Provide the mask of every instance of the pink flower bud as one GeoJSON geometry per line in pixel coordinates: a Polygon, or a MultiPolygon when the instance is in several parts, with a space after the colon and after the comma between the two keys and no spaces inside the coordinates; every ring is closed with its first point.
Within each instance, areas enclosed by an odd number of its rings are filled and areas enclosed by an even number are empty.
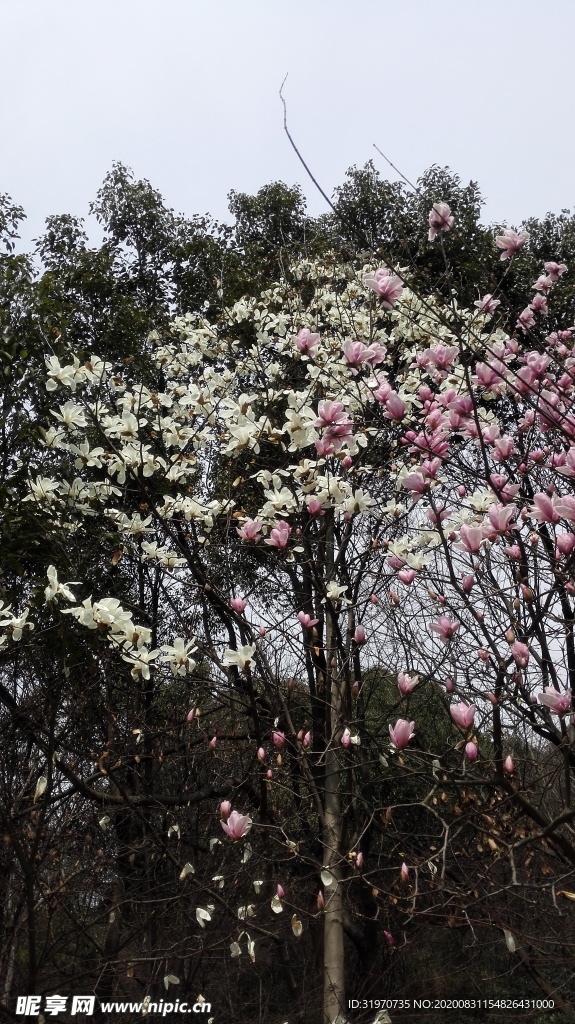
{"type": "Polygon", "coordinates": [[[231,599],[230,604],[233,610],[241,614],[245,609],[247,605],[247,601],[240,597],[236,597],[231,599]]]}
{"type": "Polygon", "coordinates": [[[490,656],[490,651],[485,648],[480,648],[477,653],[478,653],[478,657],[483,661],[487,662],[489,660],[490,656]]]}
{"type": "Polygon", "coordinates": [[[407,585],[411,584],[415,578],[416,574],[413,569],[403,569],[398,572],[398,579],[403,583],[407,585]]]}
{"type": "Polygon", "coordinates": [[[362,625],[358,625],[355,630],[353,637],[356,644],[360,645],[366,643],[366,636],[364,627],[362,625]]]}
{"type": "Polygon", "coordinates": [[[316,902],[317,904],[318,911],[321,912],[325,909],[325,902],[322,890],[320,890],[318,893],[316,902]]]}
{"type": "Polygon", "coordinates": [[[212,750],[215,750],[217,742],[217,738],[215,735],[210,742],[208,747],[212,750]]]}
{"type": "Polygon", "coordinates": [[[303,745],[304,749],[310,746],[311,742],[311,732],[309,731],[307,732],[306,732],[303,738],[303,745]]]}
{"type": "Polygon", "coordinates": [[[355,867],[357,870],[361,870],[363,863],[363,854],[360,850],[360,853],[359,851],[355,860],[355,867]]]}
{"type": "Polygon", "coordinates": [[[395,946],[396,942],[393,936],[389,931],[385,930],[384,931],[383,933],[389,946],[395,946]]]}
{"type": "Polygon", "coordinates": [[[467,493],[466,488],[464,485],[459,485],[457,489],[457,492],[460,497],[464,497],[467,493]]]}
{"type": "Polygon", "coordinates": [[[515,631],[510,627],[505,634],[505,638],[508,644],[511,645],[513,644],[516,638],[515,631]]]}
{"type": "Polygon", "coordinates": [[[197,714],[197,710],[194,706],[188,713],[186,717],[187,722],[191,724],[194,720],[197,714]]]}
{"type": "Polygon", "coordinates": [[[401,868],[400,874],[402,883],[407,884],[409,881],[409,870],[405,862],[403,862],[401,868]]]}
{"type": "Polygon", "coordinates": [[[450,693],[455,692],[455,686],[451,677],[447,677],[445,681],[445,688],[447,693],[450,693]]]}
{"type": "Polygon", "coordinates": [[[351,688],[351,692],[354,699],[357,699],[359,695],[360,691],[360,685],[358,681],[354,681],[351,688]]]}
{"type": "Polygon", "coordinates": [[[280,900],[284,898],[285,894],[285,892],[281,884],[277,884],[277,896],[278,896],[280,900]]]}
{"type": "Polygon", "coordinates": [[[345,728],[341,737],[341,744],[345,749],[349,749],[351,745],[351,734],[349,729],[345,728]]]}
{"type": "Polygon", "coordinates": [[[352,465],[352,458],[348,455],[346,455],[342,460],[342,466],[346,469],[350,468],[352,465]]]}
{"type": "Polygon", "coordinates": [[[269,780],[271,780],[273,776],[273,773],[271,769],[268,769],[266,773],[266,778],[269,780]]]}
{"type": "Polygon", "coordinates": [[[478,755],[478,751],[477,746],[473,741],[469,741],[465,746],[465,753],[468,759],[472,762],[476,761],[478,755]]]}
{"type": "Polygon", "coordinates": [[[265,761],[266,755],[265,749],[263,747],[259,747],[257,751],[257,756],[260,761],[265,761]]]}
{"type": "Polygon", "coordinates": [[[488,699],[492,704],[494,706],[498,706],[499,702],[497,697],[494,693],[490,692],[489,691],[486,695],[488,699]]]}
{"type": "Polygon", "coordinates": [[[378,603],[378,598],[376,594],[372,593],[369,599],[371,603],[376,604],[378,603]]]}
{"type": "Polygon", "coordinates": [[[259,628],[259,633],[262,637],[266,636],[266,628],[262,625],[260,625],[259,628]]]}
{"type": "Polygon", "coordinates": [[[505,774],[513,774],[515,768],[513,760],[511,755],[507,755],[504,761],[503,767],[505,774]]]}
{"type": "Polygon", "coordinates": [[[397,607],[400,603],[400,599],[399,595],[395,592],[391,590],[389,592],[392,601],[397,607]]]}
{"type": "Polygon", "coordinates": [[[475,583],[475,578],[473,574],[467,574],[462,577],[462,587],[465,593],[470,593],[475,583]]]}
{"type": "Polygon", "coordinates": [[[220,809],[221,816],[224,820],[228,818],[231,812],[231,804],[229,800],[224,800],[221,802],[220,809]]]}
{"type": "Polygon", "coordinates": [[[272,733],[272,739],[274,746],[278,749],[282,749],[285,743],[285,733],[279,730],[272,733]]]}

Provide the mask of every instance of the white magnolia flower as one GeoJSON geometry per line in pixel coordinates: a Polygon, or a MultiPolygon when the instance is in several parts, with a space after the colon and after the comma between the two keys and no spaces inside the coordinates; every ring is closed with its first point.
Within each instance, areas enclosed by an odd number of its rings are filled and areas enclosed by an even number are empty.
{"type": "Polygon", "coordinates": [[[75,596],[69,589],[70,586],[80,585],[77,581],[65,584],[58,581],[56,568],[52,565],[48,566],[47,575],[49,584],[45,589],[45,599],[47,603],[56,598],[57,595],[61,595],[70,601],[76,600],[75,596]]]}
{"type": "Polygon", "coordinates": [[[248,645],[240,647],[236,650],[227,649],[224,654],[223,663],[230,666],[238,666],[242,671],[254,661],[254,656],[256,649],[255,645],[248,645]]]}

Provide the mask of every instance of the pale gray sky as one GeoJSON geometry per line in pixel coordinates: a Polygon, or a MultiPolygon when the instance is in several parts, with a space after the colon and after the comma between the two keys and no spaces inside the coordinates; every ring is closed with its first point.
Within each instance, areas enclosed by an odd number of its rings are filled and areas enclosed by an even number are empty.
{"type": "Polygon", "coordinates": [[[177,212],[226,215],[228,190],[253,191],[273,180],[302,183],[312,213],[325,209],[284,137],[278,89],[286,72],[290,127],[313,170],[328,193],[341,181],[348,166],[373,158],[384,174],[395,176],[371,147],[374,141],[412,180],[433,162],[449,166],[465,180],[477,179],[487,199],[485,219],[517,223],[527,216],[574,206],[575,4],[569,0],[324,0],[0,0],[2,58],[0,192],[9,192],[29,213],[28,238],[40,233],[46,214],[68,212],[83,215],[113,160],[120,160],[151,182],[177,212]]]}

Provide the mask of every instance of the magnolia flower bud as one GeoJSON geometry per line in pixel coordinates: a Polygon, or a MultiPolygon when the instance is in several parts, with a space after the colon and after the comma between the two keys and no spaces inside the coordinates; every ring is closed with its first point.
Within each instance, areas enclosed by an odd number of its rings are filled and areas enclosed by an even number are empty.
{"type": "Polygon", "coordinates": [[[511,627],[505,632],[505,639],[509,645],[513,644],[516,638],[515,632],[511,627]]]}
{"type": "Polygon", "coordinates": [[[513,774],[515,768],[513,760],[511,755],[507,755],[504,761],[503,767],[505,774],[513,774]]]}
{"type": "Polygon", "coordinates": [[[265,761],[266,755],[265,749],[263,747],[259,747],[257,751],[257,756],[260,761],[265,761]]]}
{"type": "Polygon", "coordinates": [[[409,870],[404,861],[401,867],[400,877],[403,884],[407,884],[409,881],[409,870]]]}
{"type": "Polygon", "coordinates": [[[215,735],[210,742],[208,747],[212,750],[215,750],[217,742],[217,738],[215,735]]]}
{"type": "Polygon", "coordinates": [[[271,780],[273,776],[273,773],[271,769],[268,769],[266,773],[266,778],[269,780],[271,780]]]}
{"type": "Polygon", "coordinates": [[[354,681],[351,688],[351,692],[354,699],[357,699],[359,695],[360,691],[360,685],[358,681],[354,681]]]}
{"type": "Polygon", "coordinates": [[[478,755],[478,751],[477,746],[473,741],[469,741],[465,746],[465,753],[468,759],[472,762],[476,761],[478,755]]]}
{"type": "Polygon", "coordinates": [[[322,890],[320,890],[318,893],[316,902],[317,904],[318,911],[321,912],[325,909],[325,902],[322,890]]]}
{"type": "Polygon", "coordinates": [[[284,898],[285,894],[285,892],[281,884],[277,884],[277,896],[278,896],[280,900],[284,898]]]}
{"type": "Polygon", "coordinates": [[[231,803],[227,800],[222,800],[220,807],[221,816],[224,820],[228,818],[231,812],[231,803]]]}

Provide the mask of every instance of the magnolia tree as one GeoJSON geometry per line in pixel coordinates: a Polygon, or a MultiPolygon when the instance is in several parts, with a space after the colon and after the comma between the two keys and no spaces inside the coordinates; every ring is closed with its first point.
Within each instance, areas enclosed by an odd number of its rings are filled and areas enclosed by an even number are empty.
{"type": "MultiPolygon", "coordinates": [[[[86,752],[56,750],[35,798],[39,805],[64,784],[99,806],[106,842],[113,842],[117,807],[163,810],[161,832],[172,836],[168,863],[192,912],[180,960],[216,949],[246,972],[279,948],[285,971],[285,1015],[297,1019],[299,979],[290,966],[307,935],[322,939],[323,1022],[334,1024],[348,1018],[346,950],[359,978],[370,972],[362,992],[382,995],[382,977],[421,928],[447,923],[464,931],[477,950],[494,936],[510,966],[528,972],[538,994],[553,995],[560,1006],[575,936],[564,907],[575,866],[571,777],[575,761],[571,716],[575,669],[572,561],[575,548],[575,440],[573,335],[571,324],[546,335],[545,324],[566,266],[547,262],[512,332],[502,285],[467,309],[410,291],[408,269],[324,263],[303,262],[257,299],[242,299],[210,323],[200,315],[178,317],[167,337],[152,336],[145,384],[131,366],[48,357],[46,389],[54,396],[53,421],[31,474],[29,500],[44,523],[70,537],[100,531],[133,587],[128,601],[65,580],[66,564],[46,566],[45,599],[55,618],[72,617],[77,644],[97,639],[96,655],[127,666],[132,697],[123,706],[128,742],[114,774],[99,750],[99,775],[86,752]],[[171,728],[189,757],[168,794],[159,792],[144,764],[157,758],[158,715],[177,682],[180,702],[171,728]],[[191,805],[199,807],[194,860],[183,857],[191,805]],[[118,782],[129,763],[130,785],[118,782]]],[[[26,610],[3,610],[6,652],[31,635],[26,610]]],[[[458,227],[445,203],[436,203],[429,217],[430,245],[458,227]]],[[[495,239],[503,261],[516,257],[529,238],[510,230],[495,239]]]]}

